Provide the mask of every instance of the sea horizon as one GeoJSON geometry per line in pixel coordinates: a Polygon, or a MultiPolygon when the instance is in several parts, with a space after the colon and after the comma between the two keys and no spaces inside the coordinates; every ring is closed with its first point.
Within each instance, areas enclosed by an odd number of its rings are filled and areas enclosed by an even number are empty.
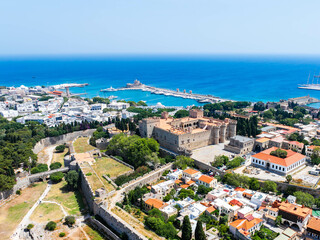
{"type": "MultiPolygon", "coordinates": [[[[309,75],[320,73],[320,55],[241,55],[237,54],[229,55],[164,55],[126,55],[78,55],[32,56],[8,57],[0,56],[0,85],[11,86],[19,86],[54,85],[64,83],[90,83],[86,88],[71,88],[72,93],[86,92],[88,97],[101,96],[108,96],[108,94],[100,92],[101,89],[112,87],[123,87],[127,82],[132,82],[136,79],[147,85],[174,90],[178,89],[203,94],[209,94],[226,99],[244,101],[275,101],[308,95],[320,99],[320,91],[298,89],[298,84],[306,83],[309,75]]],[[[160,102],[167,106],[176,106],[201,105],[194,100],[151,94],[147,92],[129,90],[127,91],[109,92],[109,95],[116,95],[120,99],[137,101],[142,100],[146,101],[150,106],[160,102]]]]}

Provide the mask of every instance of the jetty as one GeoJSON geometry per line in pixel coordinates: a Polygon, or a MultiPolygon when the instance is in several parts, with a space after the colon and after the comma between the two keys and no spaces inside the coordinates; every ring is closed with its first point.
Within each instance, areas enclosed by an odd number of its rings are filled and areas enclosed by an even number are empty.
{"type": "Polygon", "coordinates": [[[191,89],[188,93],[186,90],[181,91],[177,88],[176,91],[162,88],[158,88],[150,86],[143,84],[138,80],[135,80],[134,83],[127,83],[125,87],[116,88],[112,88],[102,89],[99,91],[104,92],[110,92],[126,90],[139,90],[151,92],[153,94],[161,95],[178,97],[187,99],[191,99],[195,100],[200,103],[214,103],[228,101],[228,100],[217,97],[212,95],[196,94],[192,92],[192,90],[191,89]]]}

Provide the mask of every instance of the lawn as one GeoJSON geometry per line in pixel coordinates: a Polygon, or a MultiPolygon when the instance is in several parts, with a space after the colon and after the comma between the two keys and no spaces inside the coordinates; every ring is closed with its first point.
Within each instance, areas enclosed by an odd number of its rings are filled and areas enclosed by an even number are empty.
{"type": "Polygon", "coordinates": [[[67,212],[71,215],[81,215],[81,209],[85,208],[82,197],[79,191],[78,190],[74,191],[70,191],[68,190],[66,180],[65,182],[64,180],[59,183],[53,185],[48,194],[44,200],[54,201],[61,204],[67,212]]]}
{"type": "Polygon", "coordinates": [[[41,195],[46,187],[46,183],[39,183],[22,190],[21,195],[16,197],[0,207],[0,233],[1,239],[9,239],[9,237],[21,221],[22,219],[28,211],[34,204],[41,195]]]}
{"type": "Polygon", "coordinates": [[[75,140],[73,144],[75,152],[78,153],[82,153],[90,151],[96,148],[88,144],[89,138],[87,137],[80,137],[75,140]]]}
{"type": "Polygon", "coordinates": [[[125,173],[131,170],[132,169],[110,158],[104,157],[100,158],[97,158],[95,164],[92,166],[98,175],[109,175],[109,177],[116,177],[125,173]]]}
{"type": "Polygon", "coordinates": [[[97,231],[90,226],[88,225],[87,225],[83,227],[83,229],[87,234],[90,238],[92,240],[104,240],[105,238],[97,231]]]}
{"type": "Polygon", "coordinates": [[[69,149],[67,148],[66,147],[64,151],[60,153],[54,152],[53,154],[52,163],[56,162],[60,162],[64,168],[64,157],[68,152],[69,149]]]}
{"type": "Polygon", "coordinates": [[[63,218],[65,216],[64,215],[61,209],[57,204],[51,203],[40,203],[33,213],[29,219],[38,223],[46,223],[49,221],[57,221],[63,218]]]}
{"type": "Polygon", "coordinates": [[[106,189],[107,191],[111,191],[115,189],[114,188],[111,183],[110,183],[105,179],[101,173],[101,171],[100,169],[97,173],[95,170],[97,168],[93,166],[97,163],[94,163],[92,167],[87,163],[83,163],[82,168],[83,173],[85,174],[88,181],[94,193],[97,189],[98,189],[102,187],[106,189]]]}

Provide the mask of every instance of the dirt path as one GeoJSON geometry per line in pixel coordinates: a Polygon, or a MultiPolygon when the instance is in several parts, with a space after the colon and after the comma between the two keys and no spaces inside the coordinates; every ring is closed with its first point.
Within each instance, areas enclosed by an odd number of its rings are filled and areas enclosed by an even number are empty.
{"type": "MultiPolygon", "coordinates": [[[[43,200],[46,196],[50,190],[52,185],[53,184],[49,183],[48,184],[46,188],[35,204],[32,207],[24,217],[14,232],[11,236],[11,239],[16,240],[22,239],[20,237],[21,232],[24,231],[24,230],[29,223],[30,221],[30,217],[34,211],[43,200]]],[[[47,163],[49,167],[52,161],[53,153],[55,146],[51,146],[44,149],[44,159],[47,159],[47,163]]],[[[66,213],[62,207],[63,206],[60,206],[63,210],[64,213],[66,213]]]]}
{"type": "Polygon", "coordinates": [[[14,232],[11,237],[11,239],[16,240],[22,239],[20,237],[21,232],[25,229],[29,222],[30,217],[39,204],[40,204],[50,190],[52,185],[49,182],[45,190],[38,200],[37,201],[28,212],[24,217],[14,232]]]}

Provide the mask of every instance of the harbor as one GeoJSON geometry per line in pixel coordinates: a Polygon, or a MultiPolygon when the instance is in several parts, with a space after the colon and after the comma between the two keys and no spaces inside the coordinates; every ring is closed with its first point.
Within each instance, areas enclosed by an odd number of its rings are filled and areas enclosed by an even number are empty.
{"type": "Polygon", "coordinates": [[[104,92],[112,92],[130,90],[138,90],[150,92],[150,93],[160,95],[170,96],[187,99],[191,99],[195,100],[200,103],[214,103],[228,101],[228,100],[218,97],[211,95],[197,94],[192,92],[192,90],[191,89],[188,93],[186,90],[181,91],[177,88],[176,91],[167,89],[154,87],[143,84],[138,80],[135,80],[134,83],[126,83],[128,84],[124,87],[116,88],[111,87],[106,89],[102,89],[99,91],[104,92]]]}

